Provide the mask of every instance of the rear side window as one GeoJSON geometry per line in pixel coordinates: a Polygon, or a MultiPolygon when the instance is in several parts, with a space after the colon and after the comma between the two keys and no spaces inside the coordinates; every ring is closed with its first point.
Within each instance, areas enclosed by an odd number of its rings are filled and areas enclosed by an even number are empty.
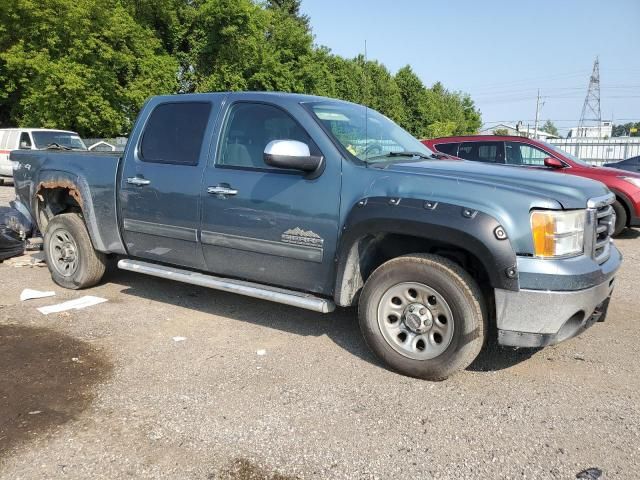
{"type": "Polygon", "coordinates": [[[15,130],[8,132],[10,133],[6,136],[8,137],[6,141],[6,149],[9,150],[16,150],[18,147],[18,142],[19,132],[15,130]]]}
{"type": "Polygon", "coordinates": [[[435,146],[436,150],[444,154],[457,156],[458,145],[460,144],[456,143],[442,143],[440,144],[435,144],[435,146]]]}
{"type": "Polygon", "coordinates": [[[147,122],[140,147],[140,159],[145,162],[187,165],[197,165],[200,156],[203,140],[211,109],[211,104],[204,102],[182,102],[162,104],[155,108],[147,122]]]}
{"type": "Polygon", "coordinates": [[[504,163],[504,156],[502,142],[465,142],[460,145],[457,156],[464,159],[490,163],[504,163]]]}

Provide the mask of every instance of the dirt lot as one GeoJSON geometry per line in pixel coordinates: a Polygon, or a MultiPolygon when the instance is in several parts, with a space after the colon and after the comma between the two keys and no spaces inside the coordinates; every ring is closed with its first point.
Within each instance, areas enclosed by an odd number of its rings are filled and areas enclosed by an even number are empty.
{"type": "MultiPolygon", "coordinates": [[[[8,479],[59,478],[169,478],[208,479],[379,478],[570,479],[591,466],[602,470],[604,479],[635,479],[640,471],[640,296],[637,289],[640,240],[634,232],[616,242],[626,256],[607,320],[567,343],[537,351],[490,349],[466,371],[444,382],[431,383],[403,377],[387,370],[366,350],[352,310],[323,315],[219,292],[119,271],[111,272],[100,286],[83,292],[65,291],[51,282],[47,268],[0,264],[0,477],[8,479]],[[88,294],[108,298],[108,302],[82,310],[45,316],[35,309],[88,294]],[[56,291],[56,297],[22,302],[18,298],[23,287],[56,291]]],[[[12,197],[12,187],[0,187],[0,206],[12,197]]]]}

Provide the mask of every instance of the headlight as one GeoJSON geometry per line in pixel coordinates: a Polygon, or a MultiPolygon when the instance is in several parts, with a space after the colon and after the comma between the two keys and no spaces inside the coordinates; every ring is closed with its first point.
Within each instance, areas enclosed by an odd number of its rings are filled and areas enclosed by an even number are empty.
{"type": "Polygon", "coordinates": [[[531,225],[533,237],[534,253],[535,257],[551,258],[575,256],[583,253],[584,247],[584,234],[586,219],[586,210],[575,210],[573,211],[532,211],[531,216],[531,225]]]}
{"type": "Polygon", "coordinates": [[[640,178],[636,177],[622,176],[617,177],[628,182],[639,188],[640,188],[640,178]]]}

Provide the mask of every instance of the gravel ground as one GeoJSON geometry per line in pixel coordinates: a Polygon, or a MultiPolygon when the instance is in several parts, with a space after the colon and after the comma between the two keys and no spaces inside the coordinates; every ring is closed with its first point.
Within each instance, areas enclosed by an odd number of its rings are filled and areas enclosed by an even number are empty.
{"type": "MultiPolygon", "coordinates": [[[[120,271],[111,271],[100,286],[81,292],[63,290],[52,283],[46,268],[0,264],[0,477],[10,479],[56,478],[317,479],[365,478],[400,479],[497,478],[570,479],[591,466],[603,470],[603,479],[632,479],[640,472],[640,375],[638,323],[640,304],[637,287],[640,240],[634,231],[616,242],[625,256],[607,321],[596,325],[580,337],[544,350],[489,349],[466,371],[438,384],[415,380],[387,371],[368,351],[360,335],[353,310],[326,315],[120,271]],[[88,294],[107,298],[109,302],[70,313],[42,315],[35,308],[88,294]],[[24,287],[55,291],[57,297],[20,302],[18,296],[24,287]]],[[[12,197],[12,187],[0,187],[1,206],[12,197]]]]}

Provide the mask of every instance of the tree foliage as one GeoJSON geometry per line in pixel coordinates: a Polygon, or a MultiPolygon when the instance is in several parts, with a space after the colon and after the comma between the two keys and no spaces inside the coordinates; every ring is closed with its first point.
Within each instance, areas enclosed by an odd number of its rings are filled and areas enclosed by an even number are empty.
{"type": "Polygon", "coordinates": [[[630,122],[623,124],[614,124],[612,130],[612,137],[629,136],[640,136],[640,122],[630,122]],[[631,132],[632,128],[636,130],[635,132],[631,132]]]}
{"type": "Polygon", "coordinates": [[[543,125],[540,130],[543,131],[555,136],[560,136],[559,132],[556,126],[555,125],[551,120],[547,120],[543,125]]]}
{"type": "Polygon", "coordinates": [[[155,32],[135,22],[118,0],[15,0],[5,4],[0,10],[0,83],[3,87],[0,93],[0,117],[4,122],[22,125],[75,129],[82,134],[99,133],[108,136],[122,134],[128,131],[137,112],[147,97],[154,94],[173,92],[176,87],[176,62],[163,48],[155,32]]]}
{"type": "Polygon", "coordinates": [[[450,91],[438,83],[428,88],[408,65],[394,75],[380,62],[359,57],[348,59],[332,54],[329,49],[314,44],[309,18],[301,12],[299,0],[1,0],[0,21],[0,125],[44,126],[77,130],[83,135],[108,136],[127,134],[146,97],[163,93],[252,90],[280,91],[317,94],[365,104],[383,113],[419,137],[475,133],[481,124],[480,114],[468,95],[450,91]]]}

